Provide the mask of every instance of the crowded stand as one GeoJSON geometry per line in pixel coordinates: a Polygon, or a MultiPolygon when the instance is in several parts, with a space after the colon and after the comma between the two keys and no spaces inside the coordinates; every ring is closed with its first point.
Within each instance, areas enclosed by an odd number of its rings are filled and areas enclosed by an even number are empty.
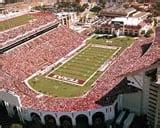
{"type": "Polygon", "coordinates": [[[8,53],[4,54],[4,56],[2,58],[2,66],[3,64],[2,70],[4,70],[9,74],[14,77],[22,80],[28,76],[29,76],[38,70],[42,68],[46,65],[49,65],[55,62],[59,59],[61,58],[69,52],[76,48],[82,42],[83,38],[76,33],[71,30],[69,30],[66,28],[62,26],[59,27],[54,29],[49,32],[45,35],[41,36],[41,37],[29,42],[25,44],[21,47],[16,48],[8,53]]]}
{"type": "Polygon", "coordinates": [[[33,34],[37,32],[44,27],[46,27],[46,25],[53,24],[57,21],[58,21],[55,15],[51,13],[45,12],[37,12],[33,13],[30,13],[25,15],[29,15],[33,16],[33,20],[30,21],[26,24],[16,27],[6,30],[0,32],[0,48],[5,46],[6,45],[13,43],[14,41],[26,36],[30,34],[33,34]]]}
{"type": "MultiPolygon", "coordinates": [[[[6,83],[2,83],[1,88],[15,92],[16,94],[20,96],[22,106],[27,108],[31,108],[39,110],[50,111],[59,111],[63,112],[82,111],[90,109],[100,108],[103,107],[99,104],[96,104],[96,100],[97,101],[108,93],[112,90],[115,89],[118,84],[125,78],[125,74],[150,65],[160,58],[160,54],[158,48],[158,43],[154,42],[153,38],[143,38],[136,40],[134,44],[129,47],[119,56],[112,60],[112,64],[106,69],[101,77],[92,85],[92,89],[82,97],[66,98],[59,98],[47,96],[45,95],[39,96],[39,93],[35,92],[29,88],[27,86],[24,82],[25,78],[26,79],[34,73],[39,70],[54,63],[66,55],[80,45],[84,41],[84,36],[81,35],[63,26],[59,26],[45,34],[14,49],[3,54],[2,57],[2,69],[0,79],[6,83]],[[150,48],[146,52],[142,57],[142,50],[141,46],[150,43],[153,42],[150,48]]],[[[107,103],[111,103],[115,99],[111,98],[107,103]]],[[[113,90],[112,95],[115,95],[113,90]]]]}

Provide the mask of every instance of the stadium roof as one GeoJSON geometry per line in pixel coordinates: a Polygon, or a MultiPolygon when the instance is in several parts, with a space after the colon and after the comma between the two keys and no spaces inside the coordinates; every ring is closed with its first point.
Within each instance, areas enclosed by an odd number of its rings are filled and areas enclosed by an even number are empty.
{"type": "Polygon", "coordinates": [[[133,17],[138,18],[139,18],[150,15],[150,13],[138,11],[137,13],[133,14],[133,17]]]}
{"type": "Polygon", "coordinates": [[[139,18],[125,17],[117,17],[113,19],[112,20],[112,21],[117,22],[122,22],[125,24],[123,25],[137,26],[140,24],[141,20],[137,19],[139,18]]]}
{"type": "Polygon", "coordinates": [[[107,6],[101,11],[101,15],[110,16],[126,16],[136,11],[136,9],[132,8],[125,8],[121,6],[107,6]]]}

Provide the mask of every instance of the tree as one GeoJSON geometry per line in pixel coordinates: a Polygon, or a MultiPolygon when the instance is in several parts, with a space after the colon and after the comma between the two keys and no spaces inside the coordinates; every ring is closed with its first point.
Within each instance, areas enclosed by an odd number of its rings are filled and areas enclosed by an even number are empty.
{"type": "Polygon", "coordinates": [[[155,17],[153,20],[154,22],[154,26],[158,25],[157,24],[157,19],[155,17]]]}
{"type": "Polygon", "coordinates": [[[105,7],[106,3],[106,1],[104,0],[99,0],[99,4],[98,5],[103,8],[105,7]]]}
{"type": "Polygon", "coordinates": [[[156,2],[156,9],[159,10],[160,10],[160,2],[156,2]]]}
{"type": "Polygon", "coordinates": [[[90,4],[87,3],[83,4],[84,9],[85,8],[88,8],[90,6],[88,5],[90,4]]]}
{"type": "Polygon", "coordinates": [[[143,36],[145,34],[145,30],[142,30],[141,33],[143,36]]]}
{"type": "Polygon", "coordinates": [[[145,37],[151,37],[149,36],[153,33],[152,29],[150,29],[145,33],[145,37]]]}
{"type": "Polygon", "coordinates": [[[99,13],[100,12],[102,8],[98,6],[95,6],[89,10],[96,13],[99,13]]]}
{"type": "Polygon", "coordinates": [[[80,5],[78,6],[77,7],[77,12],[83,12],[85,9],[85,7],[80,5]]]}
{"type": "Polygon", "coordinates": [[[153,10],[151,10],[151,11],[153,15],[153,16],[157,16],[160,15],[160,2],[157,1],[155,5],[154,6],[153,10]]]}

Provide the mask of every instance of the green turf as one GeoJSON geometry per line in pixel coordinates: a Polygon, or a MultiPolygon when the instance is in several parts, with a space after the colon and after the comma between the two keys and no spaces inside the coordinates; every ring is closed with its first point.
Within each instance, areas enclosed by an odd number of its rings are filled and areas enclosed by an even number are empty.
{"type": "Polygon", "coordinates": [[[92,88],[91,85],[98,77],[101,73],[102,72],[97,72],[92,78],[92,79],[85,84],[86,85],[82,87],[75,85],[75,86],[70,84],[59,81],[49,79],[43,76],[38,76],[30,80],[29,83],[32,87],[38,91],[48,95],[50,95],[54,97],[72,97],[79,96],[84,94],[89,90],[92,88]]]}
{"type": "Polygon", "coordinates": [[[97,36],[94,36],[93,38],[87,41],[87,43],[97,44],[106,45],[115,46],[123,48],[120,50],[122,51],[134,41],[134,38],[130,37],[117,37],[119,38],[115,37],[110,39],[102,38],[97,39],[97,36]]]}
{"type": "MultiPolygon", "coordinates": [[[[106,39],[96,39],[96,37],[95,37],[90,40],[86,43],[88,44],[86,49],[82,49],[79,54],[78,54],[70,60],[63,65],[58,68],[55,72],[56,73],[61,74],[72,77],[85,80],[90,77],[90,75],[98,69],[107,59],[111,57],[115,50],[91,47],[90,45],[88,48],[88,45],[93,44],[111,45],[119,47],[123,48],[122,49],[118,54],[119,54],[127,47],[132,43],[134,39],[129,37],[121,38],[112,38],[111,40],[114,41],[110,44],[106,42],[106,39]]],[[[98,71],[85,85],[81,87],[79,86],[55,80],[50,79],[45,77],[47,75],[39,75],[33,78],[28,81],[32,88],[36,90],[45,94],[51,95],[55,97],[73,97],[82,95],[92,88],[91,86],[93,82],[103,73],[98,71]]]]}
{"type": "Polygon", "coordinates": [[[27,23],[34,18],[32,17],[34,16],[28,15],[21,15],[23,16],[14,17],[16,18],[11,18],[11,19],[0,22],[0,31],[6,30],[12,28],[22,25],[27,23]]]}
{"type": "Polygon", "coordinates": [[[55,69],[54,74],[61,75],[68,77],[75,78],[81,80],[86,80],[100,67],[106,60],[110,58],[115,51],[115,50],[101,48],[97,48],[89,46],[89,47],[85,49],[76,56],[74,57],[69,61],[56,70],[55,69]]]}

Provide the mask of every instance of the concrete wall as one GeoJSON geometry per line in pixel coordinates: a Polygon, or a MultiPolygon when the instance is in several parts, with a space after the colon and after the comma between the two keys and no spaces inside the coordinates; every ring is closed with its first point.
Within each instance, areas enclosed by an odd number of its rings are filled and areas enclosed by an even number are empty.
{"type": "Polygon", "coordinates": [[[149,100],[148,102],[149,96],[149,88],[151,83],[150,78],[145,75],[144,76],[144,82],[143,86],[142,90],[143,88],[142,99],[142,109],[144,114],[146,114],[148,110],[148,106],[149,100]]]}
{"type": "MultiPolygon", "coordinates": [[[[137,73],[134,75],[127,76],[127,80],[131,81],[129,82],[129,86],[130,85],[138,88],[142,90],[142,95],[141,99],[142,97],[140,104],[142,107],[142,113],[145,114],[147,113],[148,107],[148,101],[149,91],[149,87],[151,83],[150,79],[149,77],[145,75],[145,72],[141,72],[137,73]]],[[[121,103],[124,104],[124,103],[125,102],[121,103]]]]}
{"type": "Polygon", "coordinates": [[[139,92],[126,94],[121,95],[122,107],[128,109],[132,112],[136,113],[136,114],[140,115],[142,109],[141,108],[141,100],[142,94],[140,90],[139,92]]]}
{"type": "Polygon", "coordinates": [[[104,114],[105,121],[111,120],[113,119],[115,115],[115,111],[114,106],[115,108],[115,102],[114,104],[109,106],[103,107],[99,109],[95,109],[86,111],[82,111],[68,112],[43,112],[43,111],[41,112],[36,110],[30,109],[24,109],[23,107],[22,112],[22,116],[23,116],[22,118],[29,121],[33,120],[31,118],[31,113],[35,113],[39,115],[43,124],[45,124],[45,122],[44,118],[46,115],[50,115],[54,117],[56,121],[56,123],[59,127],[60,123],[60,118],[63,116],[67,116],[71,118],[72,122],[72,123],[75,127],[76,123],[76,117],[79,115],[85,115],[88,119],[89,126],[90,125],[92,125],[93,121],[92,123],[92,118],[95,113],[100,112],[104,114]]]}
{"type": "Polygon", "coordinates": [[[14,93],[9,91],[6,93],[6,92],[2,90],[1,92],[0,90],[0,99],[5,101],[11,104],[11,105],[20,106],[19,97],[15,94],[14,93]]]}
{"type": "Polygon", "coordinates": [[[135,74],[137,75],[127,76],[127,80],[131,82],[129,83],[127,84],[138,88],[141,89],[143,88],[143,83],[144,85],[143,81],[144,83],[143,79],[144,73],[140,72],[140,73],[135,74]]]}

